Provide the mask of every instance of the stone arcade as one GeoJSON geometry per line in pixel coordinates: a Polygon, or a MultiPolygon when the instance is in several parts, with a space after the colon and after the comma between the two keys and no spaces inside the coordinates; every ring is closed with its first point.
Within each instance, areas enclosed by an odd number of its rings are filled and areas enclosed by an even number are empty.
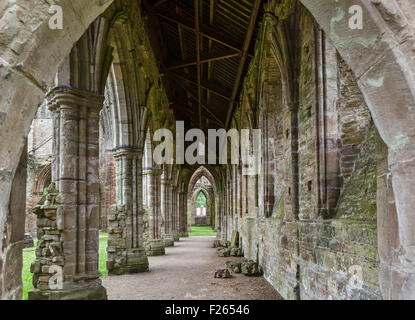
{"type": "MultiPolygon", "coordinates": [[[[26,235],[37,238],[36,258],[31,267],[34,287],[29,299],[107,299],[107,292],[100,279],[98,242],[100,229],[108,233],[108,278],[151,270],[150,256],[163,255],[192,229],[196,193],[206,194],[209,216],[206,222],[217,231],[218,243],[225,243],[238,233],[238,249],[284,299],[415,299],[415,93],[415,3],[411,0],[178,0],[63,0],[58,3],[62,8],[63,28],[49,29],[50,7],[47,1],[0,1],[0,299],[22,299],[22,251],[26,235]],[[244,175],[245,164],[232,164],[229,152],[227,164],[210,164],[154,163],[153,154],[160,142],[151,138],[158,129],[167,129],[174,133],[176,121],[183,121],[185,131],[199,127],[206,135],[209,129],[261,130],[260,174],[244,175]],[[349,28],[350,7],[362,7],[363,28],[349,28]],[[61,268],[62,286],[50,286],[57,267],[61,268]],[[350,281],[355,269],[362,273],[358,286],[350,281]]],[[[251,156],[256,154],[252,140],[248,147],[251,156]]]]}

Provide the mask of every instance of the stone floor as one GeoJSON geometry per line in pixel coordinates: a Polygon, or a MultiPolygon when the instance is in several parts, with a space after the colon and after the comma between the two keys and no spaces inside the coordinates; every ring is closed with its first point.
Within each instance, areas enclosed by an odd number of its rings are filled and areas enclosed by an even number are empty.
{"type": "Polygon", "coordinates": [[[221,258],[216,255],[215,249],[210,247],[215,237],[191,237],[182,239],[175,243],[175,247],[166,248],[166,256],[149,257],[150,272],[139,274],[107,277],[103,278],[103,284],[107,289],[109,299],[116,300],[135,300],[160,299],[189,300],[193,299],[214,300],[242,299],[269,300],[277,300],[282,299],[263,277],[247,277],[241,274],[232,274],[232,278],[226,279],[214,279],[214,273],[215,269],[224,265],[229,258],[221,258]]]}

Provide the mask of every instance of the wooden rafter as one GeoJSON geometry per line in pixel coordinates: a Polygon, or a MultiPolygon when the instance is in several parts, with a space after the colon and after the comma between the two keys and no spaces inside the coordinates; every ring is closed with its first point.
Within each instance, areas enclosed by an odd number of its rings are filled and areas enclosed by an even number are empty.
{"type": "MultiPolygon", "coordinates": [[[[182,103],[175,101],[173,104],[174,108],[178,110],[184,115],[188,116],[193,119],[197,122],[197,118],[196,120],[197,114],[189,107],[191,106],[186,106],[182,103]]],[[[215,119],[210,113],[206,112],[206,110],[202,110],[202,111],[204,115],[205,116],[220,126],[223,126],[223,123],[215,119]]]]}
{"type": "Polygon", "coordinates": [[[200,24],[199,19],[200,15],[199,8],[199,0],[194,0],[195,14],[195,26],[196,40],[196,44],[197,76],[198,95],[199,113],[199,125],[201,129],[203,128],[202,123],[202,109],[201,105],[202,101],[202,96],[201,77],[200,48],[201,44],[200,35],[200,24]]]}
{"type": "MultiPolygon", "coordinates": [[[[215,14],[217,1],[215,0],[210,0],[209,20],[210,25],[214,25],[215,19],[215,14]]],[[[207,79],[210,80],[212,76],[212,63],[210,62],[208,62],[207,69],[207,79]]],[[[211,54],[213,46],[212,44],[212,40],[210,38],[208,41],[208,50],[209,54],[211,54]]],[[[208,103],[210,103],[211,99],[211,95],[208,91],[207,98],[208,103]]]]}
{"type": "Polygon", "coordinates": [[[183,72],[178,72],[168,71],[169,75],[172,77],[176,77],[180,79],[180,80],[187,81],[213,93],[227,100],[228,100],[232,99],[228,91],[223,89],[222,87],[215,83],[215,82],[204,79],[200,79],[200,83],[198,80],[191,76],[183,72]]]}
{"type": "MultiPolygon", "coordinates": [[[[239,42],[234,40],[231,36],[224,33],[218,30],[211,26],[207,25],[199,25],[199,34],[207,38],[219,43],[236,51],[240,53],[243,51],[243,45],[239,42]]],[[[183,16],[178,15],[170,12],[156,10],[153,8],[154,12],[160,17],[167,20],[180,25],[189,30],[196,32],[195,22],[183,16]]]]}
{"type": "MultiPolygon", "coordinates": [[[[200,61],[201,64],[217,61],[232,58],[240,55],[238,54],[240,53],[228,53],[226,54],[220,54],[205,56],[201,56],[200,61]]],[[[196,60],[192,60],[188,59],[190,60],[185,60],[177,62],[176,62],[170,66],[168,66],[168,70],[172,70],[184,68],[195,65],[197,65],[197,61],[196,60]]]]}
{"type": "Polygon", "coordinates": [[[153,7],[158,7],[162,5],[163,5],[163,4],[168,2],[168,0],[160,0],[156,1],[153,5],[153,7]]]}
{"type": "Polygon", "coordinates": [[[237,95],[238,94],[242,78],[248,56],[248,53],[252,38],[254,33],[256,22],[260,8],[261,0],[254,0],[253,8],[252,9],[249,23],[242,51],[236,79],[234,85],[227,115],[225,124],[227,129],[229,127],[234,109],[237,95]]]}
{"type": "MultiPolygon", "coordinates": [[[[173,80],[194,99],[199,103],[198,98],[197,92],[196,92],[182,81],[181,81],[175,77],[171,77],[172,81],[173,80]]],[[[218,118],[202,101],[200,104],[202,108],[203,109],[212,117],[216,120],[216,122],[222,126],[223,128],[224,124],[223,121],[218,118]]],[[[169,74],[166,75],[169,76],[169,74]]]]}

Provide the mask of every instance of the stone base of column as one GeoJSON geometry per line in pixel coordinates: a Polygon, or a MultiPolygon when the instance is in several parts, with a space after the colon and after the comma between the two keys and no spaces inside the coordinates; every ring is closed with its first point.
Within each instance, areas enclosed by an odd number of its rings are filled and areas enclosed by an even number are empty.
{"type": "Polygon", "coordinates": [[[101,285],[101,280],[98,280],[80,285],[76,284],[71,288],[60,290],[44,290],[34,289],[28,292],[28,296],[29,300],[107,300],[107,292],[105,288],[101,285]]]}
{"type": "Polygon", "coordinates": [[[181,232],[180,235],[180,237],[184,237],[185,238],[189,237],[189,236],[188,232],[181,232]]]}
{"type": "Polygon", "coordinates": [[[174,246],[174,239],[172,235],[171,235],[165,234],[167,235],[163,235],[163,240],[165,248],[166,247],[170,247],[174,246]]]}
{"type": "Polygon", "coordinates": [[[131,249],[127,250],[127,262],[125,266],[123,267],[124,271],[124,273],[135,273],[148,272],[149,270],[149,264],[147,256],[144,248],[133,248],[135,249],[131,249]]]}
{"type": "Polygon", "coordinates": [[[123,255],[124,257],[115,261],[107,261],[107,269],[109,270],[108,274],[111,276],[114,275],[131,274],[145,272],[149,272],[149,265],[147,256],[144,248],[134,248],[132,249],[128,249],[123,255]]]}
{"type": "Polygon", "coordinates": [[[179,242],[180,240],[180,233],[178,232],[174,232],[173,235],[174,242],[179,242]]]}
{"type": "Polygon", "coordinates": [[[153,239],[148,241],[146,245],[146,250],[147,256],[158,256],[165,255],[165,248],[163,240],[159,239],[153,239]]]}

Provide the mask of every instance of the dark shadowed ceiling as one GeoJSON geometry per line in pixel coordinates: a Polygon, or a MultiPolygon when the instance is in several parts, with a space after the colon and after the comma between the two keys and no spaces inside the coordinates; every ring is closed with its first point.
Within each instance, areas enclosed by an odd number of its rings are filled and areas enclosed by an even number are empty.
{"type": "Polygon", "coordinates": [[[262,14],[261,0],[144,0],[143,5],[149,16],[149,25],[159,41],[161,62],[161,71],[169,85],[171,102],[178,120],[185,120],[188,126],[206,128],[228,127],[230,123],[241,85],[248,66],[253,54],[254,41],[258,32],[258,23],[262,14]]]}

